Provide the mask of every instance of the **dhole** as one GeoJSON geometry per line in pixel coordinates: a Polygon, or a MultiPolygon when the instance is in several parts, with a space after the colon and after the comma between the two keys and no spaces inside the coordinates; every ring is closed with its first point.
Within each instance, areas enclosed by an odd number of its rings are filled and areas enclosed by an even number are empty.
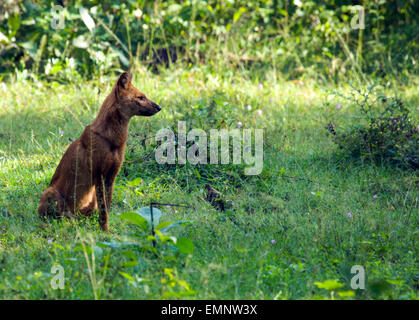
{"type": "Polygon", "coordinates": [[[124,151],[127,139],[129,122],[132,116],[152,116],[161,110],[160,106],[150,100],[131,84],[132,75],[124,71],[120,76],[110,93],[105,100],[94,122],[86,127],[81,136],[71,144],[63,156],[53,176],[49,186],[40,197],[40,203],[38,210],[39,216],[49,216],[60,217],[64,216],[73,217],[79,212],[84,215],[89,215],[99,209],[99,223],[102,230],[109,231],[108,222],[108,214],[111,203],[114,181],[119,171],[124,158],[124,151]]]}

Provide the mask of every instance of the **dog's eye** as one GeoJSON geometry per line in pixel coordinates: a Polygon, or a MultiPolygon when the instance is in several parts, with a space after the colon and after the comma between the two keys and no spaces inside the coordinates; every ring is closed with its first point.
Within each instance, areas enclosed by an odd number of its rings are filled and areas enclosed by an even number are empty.
{"type": "Polygon", "coordinates": [[[142,96],[138,96],[137,98],[141,101],[143,101],[145,98],[142,96]]]}

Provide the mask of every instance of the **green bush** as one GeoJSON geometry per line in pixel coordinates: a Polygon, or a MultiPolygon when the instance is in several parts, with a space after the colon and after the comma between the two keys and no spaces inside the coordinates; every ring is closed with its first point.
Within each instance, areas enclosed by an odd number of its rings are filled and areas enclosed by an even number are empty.
{"type": "Polygon", "coordinates": [[[401,100],[394,98],[388,98],[384,96],[372,94],[372,88],[370,88],[367,93],[355,92],[351,99],[359,110],[359,116],[342,124],[342,133],[337,129],[329,125],[328,129],[333,135],[334,139],[340,148],[348,152],[352,157],[384,163],[386,162],[403,167],[419,168],[419,127],[414,124],[410,111],[401,100]]]}
{"type": "Polygon", "coordinates": [[[419,2],[412,0],[405,1],[391,0],[367,0],[362,2],[365,12],[365,30],[351,28],[351,21],[355,15],[354,2],[350,0],[318,1],[270,0],[257,1],[237,0],[222,1],[212,0],[174,1],[159,1],[131,0],[122,2],[111,0],[24,1],[8,0],[0,5],[0,76],[14,71],[26,69],[37,75],[58,78],[70,78],[76,73],[88,78],[138,63],[148,66],[157,72],[159,65],[167,66],[176,61],[188,64],[205,64],[211,67],[223,63],[222,67],[249,69],[255,77],[263,77],[265,68],[274,68],[291,80],[306,75],[315,78],[338,80],[342,77],[356,77],[363,72],[385,78],[388,73],[400,77],[417,72],[419,26],[418,22],[419,2]],[[50,25],[58,18],[51,8],[59,2],[63,3],[64,29],[55,29],[50,25]]]}

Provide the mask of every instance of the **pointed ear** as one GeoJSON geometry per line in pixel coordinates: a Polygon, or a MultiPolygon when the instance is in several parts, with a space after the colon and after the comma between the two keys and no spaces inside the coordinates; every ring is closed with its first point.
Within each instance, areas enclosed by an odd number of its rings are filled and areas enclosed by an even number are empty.
{"type": "Polygon", "coordinates": [[[129,72],[123,72],[120,76],[117,82],[118,87],[125,89],[129,88],[128,87],[128,84],[131,83],[132,78],[132,74],[129,72]]]}

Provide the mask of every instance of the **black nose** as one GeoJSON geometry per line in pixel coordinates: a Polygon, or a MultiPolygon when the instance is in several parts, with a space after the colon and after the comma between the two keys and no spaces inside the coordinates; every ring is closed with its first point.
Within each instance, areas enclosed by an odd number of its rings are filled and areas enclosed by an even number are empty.
{"type": "Polygon", "coordinates": [[[154,103],[153,102],[153,107],[159,111],[161,110],[161,107],[158,105],[154,103]]]}

